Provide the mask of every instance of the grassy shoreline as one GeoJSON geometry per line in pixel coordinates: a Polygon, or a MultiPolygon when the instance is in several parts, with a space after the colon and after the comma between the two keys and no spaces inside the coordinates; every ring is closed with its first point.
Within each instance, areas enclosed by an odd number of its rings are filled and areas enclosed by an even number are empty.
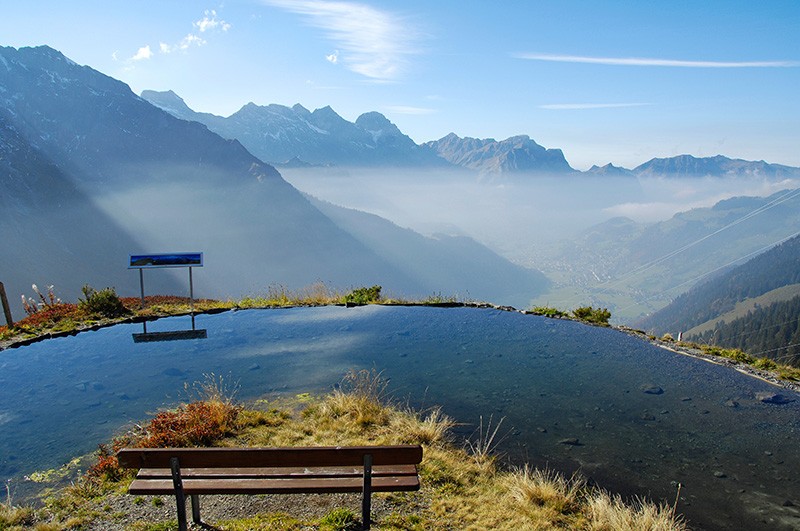
{"type": "Polygon", "coordinates": [[[280,287],[270,288],[266,295],[226,301],[203,299],[191,301],[187,297],[167,296],[147,296],[143,308],[139,298],[125,297],[118,299],[126,311],[118,315],[110,316],[88,310],[80,304],[45,304],[43,309],[17,322],[12,329],[0,325],[0,351],[26,345],[47,339],[68,336],[119,324],[144,322],[172,316],[209,314],[248,309],[273,309],[278,308],[374,304],[402,306],[466,307],[487,308],[541,316],[549,318],[571,320],[594,326],[609,327],[671,351],[728,366],[777,386],[800,392],[800,368],[779,364],[767,358],[754,358],[738,349],[729,349],[708,345],[677,341],[668,335],[659,338],[625,326],[612,326],[608,324],[610,314],[607,310],[584,307],[569,312],[547,307],[536,307],[530,310],[521,310],[508,306],[501,306],[483,302],[459,301],[457,297],[434,294],[423,299],[413,300],[382,297],[380,286],[354,289],[344,294],[330,289],[325,284],[316,284],[298,291],[290,291],[280,287]]]}
{"type": "MultiPolygon", "coordinates": [[[[592,487],[579,477],[566,478],[552,471],[502,466],[493,448],[494,431],[486,430],[465,441],[456,439],[450,430],[456,422],[437,407],[420,412],[388,399],[385,380],[374,371],[349,372],[335,391],[323,396],[297,395],[294,399],[271,402],[261,400],[247,407],[237,404],[219,380],[207,379],[197,400],[160,413],[139,428],[121,435],[100,449],[92,467],[69,486],[53,493],[42,508],[18,507],[10,503],[0,504],[0,529],[36,529],[40,531],[58,531],[64,529],[133,529],[141,531],[163,531],[175,528],[174,503],[169,497],[136,497],[124,494],[132,474],[116,466],[113,450],[121,446],[297,446],[383,444],[422,444],[425,456],[420,467],[422,488],[419,492],[375,495],[374,528],[392,530],[455,529],[581,529],[599,531],[624,530],[683,530],[687,528],[673,506],[634,500],[627,504],[618,497],[592,487]]],[[[291,530],[314,529],[346,530],[358,528],[358,498],[330,496],[324,499],[282,496],[251,496],[243,504],[239,496],[222,496],[207,504],[206,517],[218,530],[291,530]]]]}

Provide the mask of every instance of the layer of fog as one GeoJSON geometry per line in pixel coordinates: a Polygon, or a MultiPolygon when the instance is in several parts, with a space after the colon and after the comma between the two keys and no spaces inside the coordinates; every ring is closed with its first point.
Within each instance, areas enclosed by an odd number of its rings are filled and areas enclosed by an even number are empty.
{"type": "Polygon", "coordinates": [[[439,233],[471,236],[514,262],[529,267],[546,268],[542,260],[554,243],[572,238],[589,227],[615,217],[626,217],[640,223],[651,223],[668,219],[677,213],[701,207],[709,207],[721,200],[736,196],[767,196],[779,190],[799,187],[800,182],[774,182],[753,178],[648,178],[580,175],[570,176],[519,175],[484,178],[465,172],[450,173],[433,170],[376,170],[332,168],[281,169],[283,177],[301,191],[335,204],[375,214],[426,235],[439,233]]]}

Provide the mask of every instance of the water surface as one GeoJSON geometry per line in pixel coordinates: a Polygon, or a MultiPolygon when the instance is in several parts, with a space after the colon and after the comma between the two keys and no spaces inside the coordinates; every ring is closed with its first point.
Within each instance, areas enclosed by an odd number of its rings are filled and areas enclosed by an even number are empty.
{"type": "MultiPolygon", "coordinates": [[[[636,494],[673,503],[679,482],[682,486],[678,507],[696,528],[708,529],[800,529],[800,446],[800,401],[798,395],[721,366],[664,350],[617,331],[493,309],[366,306],[357,308],[332,307],[242,311],[197,316],[195,326],[208,331],[205,339],[159,342],[134,342],[133,335],[143,332],[141,324],[126,324],[0,352],[0,477],[17,480],[33,471],[61,465],[74,456],[91,451],[127,425],[186,398],[184,387],[212,372],[240,382],[239,398],[330,390],[350,368],[377,368],[389,379],[394,396],[420,408],[439,405],[464,425],[460,431],[469,436],[481,419],[501,422],[501,450],[512,463],[528,462],[570,473],[578,471],[598,485],[629,495],[636,494]],[[779,392],[790,401],[784,404],[766,404],[755,397],[758,392],[779,392]]],[[[148,333],[192,328],[189,316],[149,322],[148,333]]]]}

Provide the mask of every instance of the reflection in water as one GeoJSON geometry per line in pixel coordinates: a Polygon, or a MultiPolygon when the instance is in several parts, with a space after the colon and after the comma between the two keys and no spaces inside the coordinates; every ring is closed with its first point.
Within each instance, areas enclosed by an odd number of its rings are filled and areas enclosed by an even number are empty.
{"type": "Polygon", "coordinates": [[[142,321],[143,333],[132,333],[133,341],[136,343],[148,342],[171,341],[180,340],[203,339],[207,338],[207,329],[196,329],[195,315],[191,314],[191,322],[192,326],[191,330],[177,330],[154,332],[147,333],[147,321],[142,321]]]}
{"type": "MultiPolygon", "coordinates": [[[[800,524],[800,446],[800,401],[798,396],[732,370],[660,349],[619,332],[568,322],[488,309],[366,306],[357,308],[332,307],[242,311],[196,317],[208,333],[205,340],[131,343],[130,336],[137,325],[124,325],[0,352],[0,413],[6,420],[0,433],[0,479],[62,464],[75,455],[91,451],[126,425],[180,400],[184,384],[202,380],[205,373],[228,374],[240,383],[239,398],[327,391],[351,368],[378,368],[386,376],[397,399],[422,409],[437,404],[463,424],[462,435],[470,435],[481,417],[504,418],[502,451],[512,463],[529,462],[571,473],[577,470],[602,487],[673,503],[679,482],[682,486],[678,507],[698,529],[796,529],[800,524]],[[780,392],[789,402],[768,404],[758,397],[765,392],[780,392]]],[[[180,317],[148,323],[148,333],[169,331],[179,327],[180,317]]]]}

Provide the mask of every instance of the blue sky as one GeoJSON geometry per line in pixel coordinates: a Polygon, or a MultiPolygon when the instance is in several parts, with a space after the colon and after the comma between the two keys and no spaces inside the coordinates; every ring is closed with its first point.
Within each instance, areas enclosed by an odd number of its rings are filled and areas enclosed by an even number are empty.
{"type": "Polygon", "coordinates": [[[727,156],[800,166],[800,2],[795,0],[672,2],[626,1],[419,1],[227,0],[223,2],[87,0],[4,2],[0,19],[0,44],[15,47],[48,44],[74,60],[125,82],[137,93],[144,89],[175,90],[193,109],[228,116],[246,103],[302,105],[312,110],[328,104],[349,121],[368,111],[380,111],[418,143],[439,138],[452,131],[461,136],[500,139],[524,133],[546,147],[562,148],[569,162],[579,170],[609,162],[631,168],[650,159],[687,153],[697,156],[727,156]]]}

